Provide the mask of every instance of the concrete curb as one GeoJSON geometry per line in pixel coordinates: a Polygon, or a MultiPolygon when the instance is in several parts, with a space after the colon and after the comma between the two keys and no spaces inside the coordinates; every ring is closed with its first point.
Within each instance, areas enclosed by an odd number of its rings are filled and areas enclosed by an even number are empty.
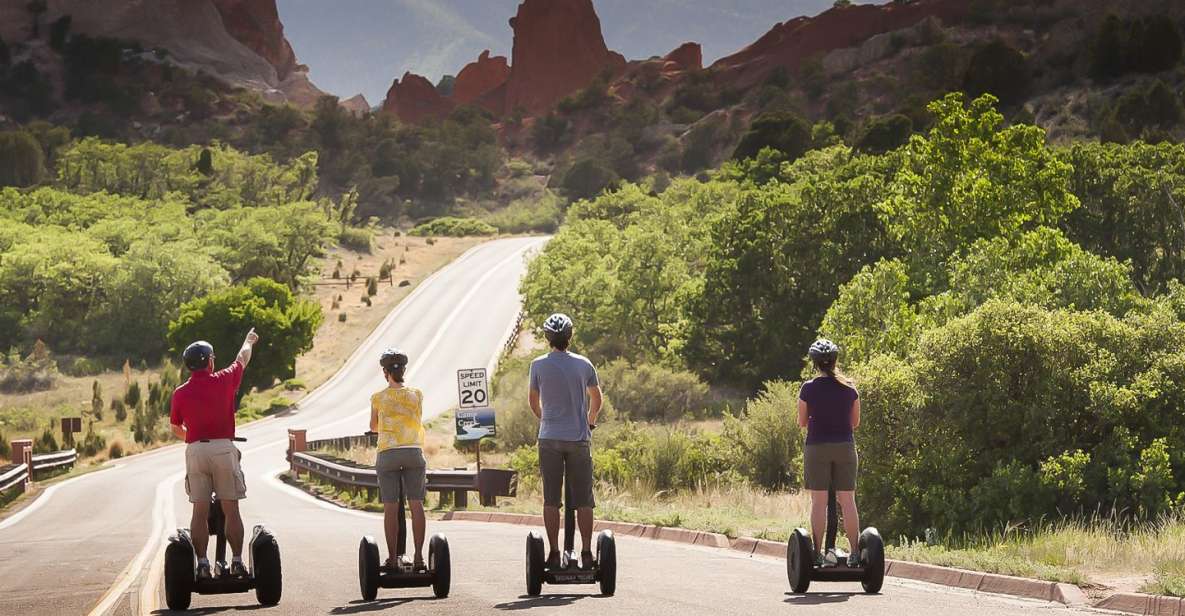
{"type": "MultiPolygon", "coordinates": [[[[886,575],[975,591],[1007,595],[1077,606],[1089,605],[1085,592],[1073,585],[1018,577],[972,571],[927,564],[902,561],[886,560],[886,575]]],[[[785,559],[786,547],[784,543],[748,538],[739,538],[731,542],[731,548],[746,553],[785,559]]],[[[1185,616],[1174,612],[1172,616],[1185,616]]]]}
{"type": "Polygon", "coordinates": [[[1175,597],[1160,596],[1137,593],[1116,593],[1104,599],[1094,606],[1099,608],[1134,614],[1162,616],[1180,616],[1185,613],[1185,600],[1175,597]]]}
{"type": "MultiPolygon", "coordinates": [[[[642,538],[718,548],[727,548],[731,545],[728,537],[722,534],[707,532],[632,523],[605,521],[595,521],[594,530],[611,530],[616,534],[642,538]]],[[[490,512],[451,511],[445,514],[444,520],[500,523],[533,526],[543,526],[542,516],[537,515],[490,512]]]]}

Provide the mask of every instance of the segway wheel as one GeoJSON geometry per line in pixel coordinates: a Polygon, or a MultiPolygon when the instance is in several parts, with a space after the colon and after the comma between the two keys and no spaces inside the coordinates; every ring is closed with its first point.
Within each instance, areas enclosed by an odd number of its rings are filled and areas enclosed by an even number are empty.
{"type": "Polygon", "coordinates": [[[873,594],[878,593],[883,586],[885,565],[884,546],[883,540],[878,531],[875,527],[868,527],[861,533],[858,544],[860,549],[861,562],[865,569],[865,576],[861,583],[866,593],[873,594]]]}
{"type": "Polygon", "coordinates": [[[528,536],[526,544],[526,572],[527,594],[531,596],[539,596],[542,590],[545,558],[543,537],[537,532],[531,532],[528,536]]]}
{"type": "Polygon", "coordinates": [[[810,535],[805,529],[798,528],[793,531],[788,541],[786,559],[788,580],[793,593],[805,593],[809,588],[813,566],[813,556],[814,552],[813,541],[810,535]]]}
{"type": "Polygon", "coordinates": [[[602,595],[609,596],[615,595],[617,566],[616,559],[615,539],[612,530],[605,530],[598,535],[597,544],[597,554],[598,578],[599,585],[602,595]]]}
{"type": "Polygon", "coordinates": [[[361,596],[364,601],[372,601],[376,598],[379,585],[380,569],[380,557],[378,544],[373,536],[364,536],[359,544],[358,563],[358,571],[361,596]]]}
{"type": "Polygon", "coordinates": [[[279,604],[282,593],[282,571],[280,551],[275,537],[265,528],[257,526],[251,544],[252,572],[255,582],[255,594],[258,602],[265,606],[273,606],[279,604]]]}
{"type": "Polygon", "coordinates": [[[435,597],[441,599],[449,596],[451,580],[451,563],[450,552],[447,538],[442,534],[437,533],[431,539],[429,545],[429,567],[434,576],[432,586],[435,597]]]}
{"type": "Polygon", "coordinates": [[[187,530],[180,529],[169,537],[165,553],[164,572],[164,580],[166,604],[170,610],[179,611],[187,610],[191,602],[191,595],[195,581],[195,555],[187,530]]]}

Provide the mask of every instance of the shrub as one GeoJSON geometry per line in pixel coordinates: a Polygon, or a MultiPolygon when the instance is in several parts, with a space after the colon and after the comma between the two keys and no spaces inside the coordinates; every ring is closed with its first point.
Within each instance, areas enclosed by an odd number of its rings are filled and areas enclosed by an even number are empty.
{"type": "Polygon", "coordinates": [[[83,439],[75,446],[82,457],[92,457],[107,449],[107,439],[100,434],[93,431],[93,424],[88,424],[88,428],[83,439]]]}
{"type": "Polygon", "coordinates": [[[0,187],[9,186],[24,187],[39,184],[46,173],[44,152],[34,136],[24,131],[0,131],[0,187]]]}
{"type": "Polygon", "coordinates": [[[24,393],[51,390],[56,384],[58,373],[57,365],[50,356],[47,347],[39,340],[30,354],[22,360],[18,354],[15,358],[10,357],[8,362],[0,371],[0,392],[9,393],[24,393]]]}
{"type": "Polygon", "coordinates": [[[913,122],[909,117],[902,114],[893,114],[872,119],[865,128],[855,147],[858,151],[867,153],[882,154],[906,144],[913,130],[913,122]]]}
{"type": "Polygon", "coordinates": [[[981,47],[973,53],[963,80],[963,90],[974,99],[986,93],[994,95],[1005,105],[1012,105],[1022,102],[1028,94],[1030,79],[1029,69],[1024,54],[997,39],[981,47]]]}
{"type": "Polygon", "coordinates": [[[564,214],[560,200],[554,193],[549,191],[536,198],[519,199],[511,202],[505,209],[493,213],[486,217],[485,221],[497,228],[500,233],[525,233],[534,232],[553,233],[558,229],[564,214]]]}
{"type": "Polygon", "coordinates": [[[376,278],[372,277],[368,277],[366,280],[367,290],[367,296],[372,297],[378,294],[378,283],[376,278]]]}
{"type": "Polygon", "coordinates": [[[728,416],[721,436],[727,444],[733,460],[741,473],[756,484],[768,489],[786,489],[801,486],[802,468],[802,435],[797,423],[797,399],[799,384],[779,381],[766,383],[763,393],[748,402],[741,416],[728,416]]]}
{"type": "Polygon", "coordinates": [[[346,322],[348,318],[346,313],[343,312],[338,314],[338,321],[342,323],[346,322]]]}
{"type": "Polygon", "coordinates": [[[125,454],[125,446],[122,440],[116,440],[108,445],[108,458],[112,460],[122,458],[125,454]]]}
{"type": "Polygon", "coordinates": [[[607,189],[614,187],[620,179],[617,174],[602,161],[592,158],[582,158],[574,163],[564,175],[561,181],[561,186],[572,200],[593,198],[607,189]]]}
{"type": "Polygon", "coordinates": [[[415,236],[444,236],[455,237],[495,235],[498,229],[485,222],[470,218],[441,217],[415,227],[409,234],[415,236]]]}
{"type": "Polygon", "coordinates": [[[306,389],[306,384],[302,379],[294,378],[284,380],[283,386],[286,391],[301,391],[306,389]]]}
{"type": "Polygon", "coordinates": [[[498,410],[497,421],[497,441],[499,448],[505,451],[513,451],[536,443],[538,431],[538,420],[531,411],[527,403],[527,391],[530,360],[525,358],[511,357],[502,361],[493,381],[492,406],[498,410]]]}
{"type": "Polygon", "coordinates": [[[1154,73],[1168,70],[1180,63],[1183,51],[1183,42],[1178,26],[1169,15],[1160,14],[1124,20],[1112,14],[1102,21],[1091,47],[1091,72],[1096,78],[1110,80],[1131,72],[1140,73],[1154,73]]]}
{"type": "Polygon", "coordinates": [[[140,403],[142,397],[141,393],[141,389],[138,381],[132,381],[125,392],[123,400],[127,407],[137,407],[140,403]]]}
{"type": "Polygon", "coordinates": [[[648,363],[632,364],[624,360],[616,360],[603,367],[599,374],[607,397],[612,400],[614,408],[630,419],[666,422],[674,422],[688,415],[702,414],[713,402],[708,386],[693,373],[648,363]]]}
{"type": "Polygon", "coordinates": [[[797,159],[811,147],[812,139],[812,128],[802,117],[790,112],[765,112],[756,117],[748,130],[742,137],[733,154],[734,159],[753,158],[762,149],[768,147],[781,151],[791,161],[797,159]]]}
{"type": "Polygon", "coordinates": [[[123,400],[116,398],[111,400],[110,406],[114,413],[116,420],[121,423],[127,420],[127,408],[123,400]]]}
{"type": "Polygon", "coordinates": [[[338,240],[341,246],[353,251],[368,254],[372,252],[374,236],[374,232],[371,228],[343,227],[338,234],[338,240]]]}
{"type": "Polygon", "coordinates": [[[103,373],[106,369],[102,361],[84,357],[77,357],[67,364],[63,372],[70,376],[77,377],[94,376],[103,373]]]}
{"type": "Polygon", "coordinates": [[[36,453],[48,453],[60,450],[57,439],[54,434],[53,427],[54,422],[51,420],[49,424],[37,439],[34,440],[33,446],[36,453]]]}

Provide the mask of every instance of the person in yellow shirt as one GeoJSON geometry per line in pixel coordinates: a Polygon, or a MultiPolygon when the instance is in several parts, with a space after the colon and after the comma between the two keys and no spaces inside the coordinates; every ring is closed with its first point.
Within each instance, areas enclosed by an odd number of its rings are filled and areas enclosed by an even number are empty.
{"type": "Polygon", "coordinates": [[[381,355],[380,364],[389,387],[372,395],[371,404],[370,431],[378,433],[378,452],[376,464],[381,501],[384,509],[384,531],[389,553],[388,566],[394,565],[398,532],[398,506],[402,495],[406,496],[412,516],[412,527],[415,549],[413,567],[418,571],[427,571],[423,557],[423,548],[426,522],[423,506],[426,490],[426,460],[423,454],[425,432],[422,422],[422,391],[404,385],[404,375],[408,362],[408,356],[398,349],[387,349],[381,355]]]}

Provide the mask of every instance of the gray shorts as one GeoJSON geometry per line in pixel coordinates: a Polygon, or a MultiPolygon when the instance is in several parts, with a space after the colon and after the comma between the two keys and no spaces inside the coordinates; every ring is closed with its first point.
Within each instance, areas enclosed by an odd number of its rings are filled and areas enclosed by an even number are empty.
{"type": "Polygon", "coordinates": [[[572,497],[569,505],[578,508],[591,508],[596,506],[593,492],[593,467],[591,455],[591,445],[589,441],[564,441],[548,439],[539,439],[538,447],[545,506],[560,507],[565,483],[572,497]]]}
{"type": "Polygon", "coordinates": [[[837,491],[855,491],[859,460],[854,441],[839,443],[822,443],[806,445],[804,449],[804,482],[807,490],[826,491],[832,483],[837,491]]]}
{"type": "Polygon", "coordinates": [[[381,503],[399,503],[401,494],[409,501],[424,501],[426,493],[426,461],[421,448],[397,448],[379,451],[375,466],[378,478],[381,503]]]}

